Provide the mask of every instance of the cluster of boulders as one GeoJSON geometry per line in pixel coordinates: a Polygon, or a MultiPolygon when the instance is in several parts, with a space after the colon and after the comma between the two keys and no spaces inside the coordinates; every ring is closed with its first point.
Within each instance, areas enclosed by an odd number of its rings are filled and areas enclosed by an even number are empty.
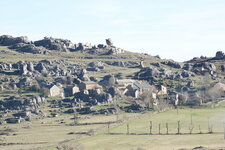
{"type": "Polygon", "coordinates": [[[71,48],[71,50],[75,49],[75,47],[73,43],[69,40],[62,39],[58,39],[50,37],[44,37],[44,39],[42,40],[36,41],[34,42],[35,46],[42,46],[46,48],[47,49],[52,50],[56,50],[60,51],[65,52],[69,51],[71,48]]]}
{"type": "Polygon", "coordinates": [[[89,43],[81,43],[73,44],[70,40],[57,38],[48,37],[44,37],[44,39],[36,41],[33,42],[28,40],[29,39],[25,36],[18,37],[14,37],[7,35],[4,35],[0,36],[0,46],[9,46],[9,48],[14,49],[19,52],[24,53],[43,54],[47,54],[51,53],[47,50],[54,50],[62,52],[75,51],[87,52],[91,54],[117,54],[122,53],[125,51],[123,49],[115,47],[113,44],[112,40],[110,38],[106,39],[106,45],[102,44],[99,44],[96,46],[89,43]]]}
{"type": "MultiPolygon", "coordinates": [[[[137,79],[141,79],[150,81],[151,80],[153,81],[155,78],[172,79],[170,80],[187,78],[193,77],[197,75],[207,75],[205,74],[211,75],[211,77],[214,81],[217,77],[217,71],[225,72],[225,65],[220,65],[218,69],[215,64],[213,62],[207,61],[205,60],[212,60],[212,58],[202,57],[198,59],[197,58],[193,59],[192,60],[182,64],[174,61],[169,60],[167,61],[162,61],[160,65],[160,63],[151,63],[152,67],[149,67],[143,68],[133,76],[137,79]],[[163,64],[173,68],[178,69],[177,71],[164,68],[163,68],[161,64],[163,64]]],[[[220,50],[213,59],[214,60],[215,59],[220,60],[224,58],[224,53],[220,50]]]]}
{"type": "Polygon", "coordinates": [[[0,102],[0,111],[4,113],[0,114],[2,115],[2,118],[6,118],[0,122],[0,124],[9,123],[18,123],[26,121],[31,121],[33,116],[44,118],[45,116],[43,112],[40,108],[40,107],[44,102],[45,104],[45,100],[43,97],[30,95],[24,96],[26,95],[19,95],[17,96],[12,96],[1,101],[0,102]],[[13,114],[13,117],[9,118],[7,117],[9,113],[15,112],[16,109],[18,112],[13,114]]]}
{"type": "Polygon", "coordinates": [[[15,76],[16,74],[26,76],[31,76],[35,77],[40,76],[53,76],[57,77],[62,76],[73,76],[81,73],[81,66],[79,65],[74,64],[70,64],[66,62],[63,60],[52,60],[54,61],[46,60],[40,60],[42,61],[34,62],[30,62],[20,61],[14,64],[2,63],[0,63],[0,71],[4,71],[7,75],[7,71],[15,70],[14,71],[15,76]]]}
{"type": "Polygon", "coordinates": [[[96,54],[96,55],[100,54],[109,55],[124,53],[125,51],[122,49],[115,46],[114,45],[111,39],[110,38],[106,39],[106,45],[102,44],[98,44],[96,47],[95,45],[93,46],[89,43],[84,44],[82,43],[75,44],[75,51],[86,51],[91,54],[96,54]]]}
{"type": "MultiPolygon", "coordinates": [[[[206,73],[212,76],[212,77],[216,77],[216,73],[217,69],[216,67],[213,63],[205,62],[201,62],[197,63],[188,63],[184,64],[180,71],[173,71],[165,68],[154,66],[156,67],[147,67],[142,69],[134,75],[136,79],[153,80],[153,78],[161,78],[174,80],[175,79],[179,79],[193,77],[197,75],[205,75],[206,73]]],[[[223,64],[221,67],[221,71],[223,71],[225,70],[223,64]]]]}
{"type": "Polygon", "coordinates": [[[89,66],[92,67],[96,68],[100,68],[104,67],[104,63],[101,61],[97,61],[89,63],[89,66]]]}
{"type": "Polygon", "coordinates": [[[78,93],[75,93],[75,98],[79,99],[80,101],[89,103],[89,105],[97,105],[105,103],[109,103],[113,101],[113,99],[111,95],[111,94],[105,92],[98,89],[93,90],[95,89],[92,90],[82,91],[78,93]]]}
{"type": "Polygon", "coordinates": [[[154,79],[158,78],[174,80],[176,79],[180,79],[187,78],[195,76],[195,73],[191,71],[183,70],[177,71],[173,71],[165,68],[157,67],[145,67],[135,74],[134,78],[140,80],[154,81],[154,79]]]}
{"type": "Polygon", "coordinates": [[[174,61],[169,60],[167,61],[160,62],[163,64],[170,66],[170,67],[180,69],[181,67],[182,66],[178,63],[174,61]]]}
{"type": "Polygon", "coordinates": [[[96,62],[92,62],[88,64],[91,68],[88,68],[88,71],[100,71],[101,69],[105,69],[105,64],[101,61],[94,61],[96,62]]]}
{"type": "Polygon", "coordinates": [[[139,65],[139,62],[131,61],[106,61],[105,63],[109,65],[121,67],[139,67],[140,63],[139,65]]]}
{"type": "Polygon", "coordinates": [[[12,64],[9,64],[4,62],[0,62],[0,71],[9,70],[9,71],[12,70],[12,64]]]}
{"type": "Polygon", "coordinates": [[[45,104],[45,100],[43,97],[30,95],[18,95],[16,96],[12,96],[1,101],[0,102],[0,111],[2,112],[1,115],[3,120],[1,120],[0,124],[9,123],[19,123],[25,121],[31,121],[32,117],[35,116],[39,118],[41,117],[41,118],[45,117],[44,113],[43,112],[40,108],[40,107],[44,102],[45,104]],[[7,117],[9,113],[13,113],[13,117],[9,118],[10,117],[7,117]],[[17,111],[15,114],[15,110],[17,111]],[[6,119],[3,119],[4,118],[6,119]]]}
{"type": "Polygon", "coordinates": [[[1,111],[10,110],[23,110],[28,109],[33,111],[34,110],[40,106],[45,102],[44,98],[43,98],[39,96],[35,96],[31,95],[29,96],[17,95],[19,96],[14,96],[7,98],[2,101],[0,101],[0,109],[1,111]]]}
{"type": "Polygon", "coordinates": [[[205,61],[217,60],[221,60],[225,59],[225,55],[223,51],[217,51],[215,57],[207,57],[203,56],[199,57],[195,57],[192,59],[186,62],[191,63],[192,63],[205,62],[203,61],[207,62],[205,61]]]}
{"type": "MultiPolygon", "coordinates": [[[[189,72],[191,72],[198,75],[205,75],[207,73],[213,76],[214,75],[215,75],[218,69],[217,68],[214,63],[206,62],[198,61],[200,62],[189,63],[185,63],[182,68],[183,69],[189,72]]],[[[221,70],[222,72],[223,68],[221,65],[221,70]]]]}
{"type": "Polygon", "coordinates": [[[35,46],[34,44],[19,43],[15,44],[9,47],[12,49],[16,49],[18,52],[25,53],[41,54],[48,54],[50,53],[47,49],[42,46],[35,46]]]}
{"type": "Polygon", "coordinates": [[[38,47],[37,46],[32,43],[34,42],[29,41],[27,37],[25,36],[18,37],[14,37],[7,35],[2,35],[4,36],[0,36],[0,45],[5,46],[9,46],[9,48],[14,49],[19,52],[24,53],[42,54],[48,54],[48,51],[43,47],[42,46],[38,47]]]}

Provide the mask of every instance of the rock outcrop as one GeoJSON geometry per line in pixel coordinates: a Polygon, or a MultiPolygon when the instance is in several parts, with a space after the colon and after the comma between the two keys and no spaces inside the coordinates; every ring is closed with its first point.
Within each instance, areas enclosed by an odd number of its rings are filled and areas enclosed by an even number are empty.
{"type": "Polygon", "coordinates": [[[17,37],[13,37],[9,35],[3,35],[1,36],[0,37],[0,45],[5,46],[9,46],[20,43],[27,43],[25,44],[29,43],[29,41],[27,37],[25,36],[17,37]]]}
{"type": "Polygon", "coordinates": [[[165,61],[161,63],[164,64],[174,68],[180,69],[181,67],[182,66],[178,63],[174,61],[165,61]]]}
{"type": "Polygon", "coordinates": [[[43,46],[38,46],[38,47],[33,44],[18,43],[14,45],[9,48],[14,49],[15,49],[19,52],[26,53],[41,54],[49,54],[49,53],[46,48],[42,47],[43,46]]]}
{"type": "Polygon", "coordinates": [[[225,55],[223,51],[220,51],[216,52],[215,60],[216,59],[220,59],[218,60],[222,59],[225,59],[225,55]]]}
{"type": "Polygon", "coordinates": [[[69,40],[63,39],[58,39],[50,37],[46,37],[42,40],[36,41],[34,42],[35,46],[42,46],[46,48],[47,49],[52,50],[56,50],[60,51],[65,52],[69,51],[71,49],[75,49],[75,47],[73,43],[69,40]]]}

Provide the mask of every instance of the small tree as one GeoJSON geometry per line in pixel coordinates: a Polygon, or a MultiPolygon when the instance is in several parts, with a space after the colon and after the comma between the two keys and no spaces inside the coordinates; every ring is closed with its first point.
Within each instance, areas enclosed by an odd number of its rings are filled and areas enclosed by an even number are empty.
{"type": "Polygon", "coordinates": [[[156,87],[152,86],[153,87],[143,92],[140,96],[141,99],[145,102],[145,106],[146,106],[148,110],[153,109],[153,104],[155,100],[154,101],[153,95],[152,95],[155,89],[155,88],[156,87]]]}
{"type": "Polygon", "coordinates": [[[42,97],[46,97],[49,96],[49,90],[46,88],[41,88],[40,91],[40,93],[42,97]]]}

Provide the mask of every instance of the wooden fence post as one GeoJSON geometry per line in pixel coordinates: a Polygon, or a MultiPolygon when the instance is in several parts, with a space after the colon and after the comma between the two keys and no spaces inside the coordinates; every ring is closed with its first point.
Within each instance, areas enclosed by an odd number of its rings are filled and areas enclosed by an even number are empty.
{"type": "Polygon", "coordinates": [[[189,125],[189,131],[191,132],[189,132],[191,135],[194,128],[194,125],[192,124],[189,125]]]}
{"type": "Polygon", "coordinates": [[[168,123],[166,123],[166,133],[168,136],[168,130],[169,126],[168,128],[168,123]]]}
{"type": "Polygon", "coordinates": [[[210,120],[208,118],[208,133],[211,133],[209,134],[213,133],[213,125],[210,124],[210,120]]]}
{"type": "Polygon", "coordinates": [[[149,133],[152,134],[152,121],[150,121],[150,128],[148,129],[150,129],[149,133]]]}
{"type": "Polygon", "coordinates": [[[177,134],[180,134],[180,121],[178,121],[177,124],[177,134]]]}
{"type": "Polygon", "coordinates": [[[129,124],[127,124],[127,134],[129,134],[129,124]]]}
{"type": "Polygon", "coordinates": [[[201,127],[199,124],[199,134],[202,134],[201,127]]]}
{"type": "Polygon", "coordinates": [[[108,135],[110,132],[110,123],[108,123],[108,135]]]}
{"type": "Polygon", "coordinates": [[[159,122],[159,134],[161,134],[161,124],[159,122]]]}
{"type": "Polygon", "coordinates": [[[225,138],[225,123],[223,123],[224,129],[224,140],[225,138]]]}

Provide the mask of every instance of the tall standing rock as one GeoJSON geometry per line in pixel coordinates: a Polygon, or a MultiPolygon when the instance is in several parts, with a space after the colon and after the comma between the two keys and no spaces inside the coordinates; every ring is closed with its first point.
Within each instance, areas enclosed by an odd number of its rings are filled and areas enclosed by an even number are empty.
{"type": "Polygon", "coordinates": [[[34,66],[32,62],[29,62],[27,68],[29,71],[34,71],[34,66]]]}
{"type": "Polygon", "coordinates": [[[106,39],[106,44],[111,47],[113,46],[113,42],[112,42],[111,38],[107,38],[109,39],[106,39]]]}
{"type": "Polygon", "coordinates": [[[144,68],[144,62],[142,60],[140,63],[140,68],[144,68]]]}
{"type": "Polygon", "coordinates": [[[27,64],[25,63],[23,64],[21,64],[20,67],[20,74],[22,75],[26,75],[28,72],[27,68],[27,64]]]}

